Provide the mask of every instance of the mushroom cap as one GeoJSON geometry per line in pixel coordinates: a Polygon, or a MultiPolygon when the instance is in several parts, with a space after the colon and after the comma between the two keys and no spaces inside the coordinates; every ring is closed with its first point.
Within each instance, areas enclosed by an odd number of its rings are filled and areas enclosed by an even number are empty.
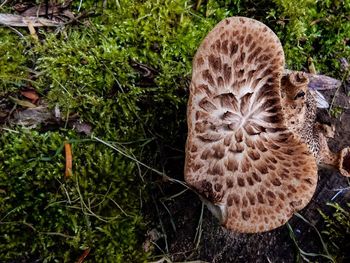
{"type": "Polygon", "coordinates": [[[222,225],[234,231],[250,233],[268,231],[283,225],[296,211],[305,207],[312,197],[317,183],[317,168],[315,159],[307,147],[294,132],[288,129],[282,112],[280,87],[284,64],[284,53],[279,39],[267,26],[255,20],[242,17],[230,17],[218,23],[202,42],[193,60],[193,68],[188,105],[188,135],[186,147],[185,181],[213,205],[211,211],[219,211],[222,225]]]}

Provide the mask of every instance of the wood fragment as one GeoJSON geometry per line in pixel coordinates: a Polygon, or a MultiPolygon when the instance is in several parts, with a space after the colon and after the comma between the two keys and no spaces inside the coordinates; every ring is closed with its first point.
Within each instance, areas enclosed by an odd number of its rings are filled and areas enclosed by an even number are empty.
{"type": "Polygon", "coordinates": [[[65,177],[67,178],[72,176],[72,155],[71,146],[67,141],[64,143],[65,153],[66,162],[65,177]]]}
{"type": "MultiPolygon", "coordinates": [[[[341,85],[341,81],[330,77],[325,75],[314,74],[310,73],[305,73],[309,80],[309,82],[308,86],[310,89],[319,90],[327,90],[336,89],[340,87],[341,85]]],[[[293,73],[294,71],[285,69],[287,70],[284,71],[284,75],[287,75],[293,73]]]]}
{"type": "Polygon", "coordinates": [[[28,28],[31,36],[34,40],[34,41],[38,42],[39,41],[38,34],[37,36],[36,31],[31,21],[29,21],[28,24],[28,28]]]}
{"type": "Polygon", "coordinates": [[[17,27],[28,27],[28,24],[31,23],[33,27],[55,27],[63,25],[64,23],[54,21],[49,19],[38,17],[37,17],[32,16],[26,17],[19,15],[0,13],[0,25],[10,26],[17,27]]]}

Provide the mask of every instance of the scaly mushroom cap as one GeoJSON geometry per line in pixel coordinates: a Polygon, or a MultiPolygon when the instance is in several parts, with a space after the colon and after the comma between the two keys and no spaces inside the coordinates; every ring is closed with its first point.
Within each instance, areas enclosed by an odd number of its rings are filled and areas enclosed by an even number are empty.
{"type": "Polygon", "coordinates": [[[193,69],[188,106],[188,135],[186,147],[185,181],[215,206],[210,209],[220,211],[221,222],[226,228],[239,232],[259,232],[271,230],[282,225],[298,210],[302,209],[311,199],[317,183],[317,168],[315,159],[304,142],[287,128],[281,108],[280,84],[284,65],[284,54],[279,39],[267,26],[255,20],[241,17],[233,17],[221,21],[206,37],[199,48],[193,60],[193,69]]]}

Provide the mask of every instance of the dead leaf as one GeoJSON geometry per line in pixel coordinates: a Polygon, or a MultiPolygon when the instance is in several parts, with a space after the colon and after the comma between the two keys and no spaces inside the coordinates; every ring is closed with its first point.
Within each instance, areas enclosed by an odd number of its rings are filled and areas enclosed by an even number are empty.
{"type": "Polygon", "coordinates": [[[39,97],[39,96],[35,90],[23,90],[19,92],[21,93],[21,95],[28,99],[30,99],[33,104],[34,104],[38,101],[39,97]]]}

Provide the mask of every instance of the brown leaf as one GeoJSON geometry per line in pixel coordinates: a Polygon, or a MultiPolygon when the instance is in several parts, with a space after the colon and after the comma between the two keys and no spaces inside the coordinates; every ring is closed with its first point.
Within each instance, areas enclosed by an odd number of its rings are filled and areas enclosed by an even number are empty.
{"type": "Polygon", "coordinates": [[[39,96],[35,90],[23,90],[19,93],[21,93],[21,95],[30,100],[31,100],[31,102],[35,104],[39,98],[39,96]]]}
{"type": "Polygon", "coordinates": [[[77,263],[82,263],[89,254],[91,249],[89,248],[85,250],[84,251],[82,255],[81,255],[77,261],[77,263]]]}

